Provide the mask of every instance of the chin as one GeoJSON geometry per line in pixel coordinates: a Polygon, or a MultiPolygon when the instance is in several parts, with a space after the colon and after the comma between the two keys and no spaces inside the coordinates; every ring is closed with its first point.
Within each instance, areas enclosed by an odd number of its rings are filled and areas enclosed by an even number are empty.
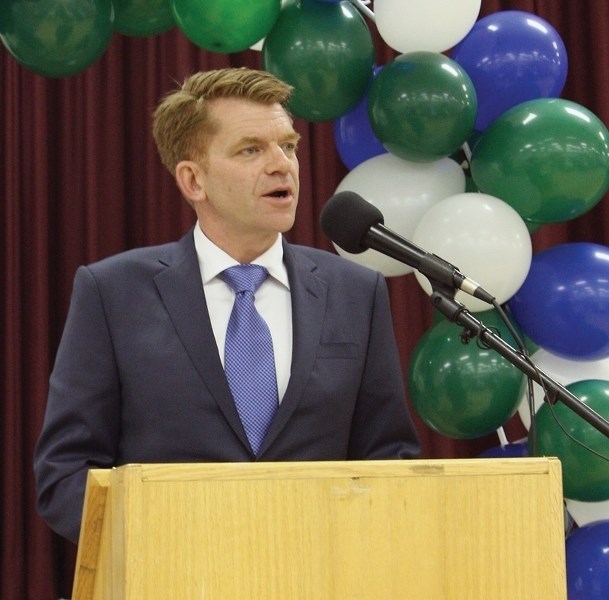
{"type": "Polygon", "coordinates": [[[270,222],[275,226],[273,228],[281,233],[285,232],[291,229],[295,222],[295,207],[275,215],[271,218],[270,222]]]}
{"type": "Polygon", "coordinates": [[[285,220],[278,224],[277,225],[275,229],[280,233],[285,233],[289,231],[293,228],[295,220],[293,219],[289,219],[291,220],[285,220]]]}

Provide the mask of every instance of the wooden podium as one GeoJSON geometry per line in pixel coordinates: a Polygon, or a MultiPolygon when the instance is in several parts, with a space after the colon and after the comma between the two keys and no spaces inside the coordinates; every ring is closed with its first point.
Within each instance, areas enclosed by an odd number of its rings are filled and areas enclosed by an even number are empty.
{"type": "Polygon", "coordinates": [[[137,464],[89,473],[72,600],[352,600],[469,600],[566,599],[564,519],[560,462],[554,458],[511,458],[499,459],[205,464],[137,464]]]}

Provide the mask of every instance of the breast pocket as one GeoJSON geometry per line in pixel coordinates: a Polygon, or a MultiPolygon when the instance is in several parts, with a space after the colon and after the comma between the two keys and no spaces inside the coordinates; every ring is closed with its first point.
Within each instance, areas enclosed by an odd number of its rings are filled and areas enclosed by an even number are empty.
{"type": "Polygon", "coordinates": [[[344,343],[323,343],[318,347],[317,358],[346,359],[353,359],[358,357],[360,344],[349,342],[344,343]]]}

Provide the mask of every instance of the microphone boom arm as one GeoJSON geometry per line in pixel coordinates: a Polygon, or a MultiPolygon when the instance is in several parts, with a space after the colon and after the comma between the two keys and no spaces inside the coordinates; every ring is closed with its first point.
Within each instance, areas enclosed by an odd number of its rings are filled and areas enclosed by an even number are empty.
{"type": "Polygon", "coordinates": [[[557,400],[562,402],[602,434],[609,438],[609,422],[583,402],[563,386],[534,365],[520,352],[515,349],[499,336],[470,314],[464,305],[454,299],[455,290],[450,291],[448,286],[442,281],[431,281],[433,291],[430,297],[433,305],[450,320],[466,328],[473,336],[478,338],[488,347],[494,350],[531,379],[539,384],[546,391],[545,401],[553,405],[557,400]]]}
{"type": "MultiPolygon", "coordinates": [[[[430,279],[440,282],[445,285],[459,287],[465,278],[455,266],[435,255],[419,249],[413,245],[408,247],[409,253],[409,265],[430,279]]],[[[404,262],[403,251],[397,251],[404,247],[404,238],[387,228],[382,229],[372,227],[367,234],[367,242],[372,249],[381,248],[383,253],[399,261],[404,262]]]]}

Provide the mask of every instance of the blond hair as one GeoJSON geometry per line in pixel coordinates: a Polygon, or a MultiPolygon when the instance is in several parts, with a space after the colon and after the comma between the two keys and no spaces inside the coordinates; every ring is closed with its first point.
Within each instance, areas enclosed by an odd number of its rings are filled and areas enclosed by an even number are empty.
{"type": "Polygon", "coordinates": [[[208,108],[211,101],[220,98],[240,98],[267,105],[279,103],[288,111],[287,105],[293,90],[292,86],[278,79],[268,72],[244,68],[228,68],[196,73],[186,78],[182,86],[165,96],[154,112],[152,133],[162,162],[169,171],[174,175],[176,166],[182,160],[202,160],[205,156],[205,151],[209,138],[216,132],[218,124],[210,115],[208,108]]]}

